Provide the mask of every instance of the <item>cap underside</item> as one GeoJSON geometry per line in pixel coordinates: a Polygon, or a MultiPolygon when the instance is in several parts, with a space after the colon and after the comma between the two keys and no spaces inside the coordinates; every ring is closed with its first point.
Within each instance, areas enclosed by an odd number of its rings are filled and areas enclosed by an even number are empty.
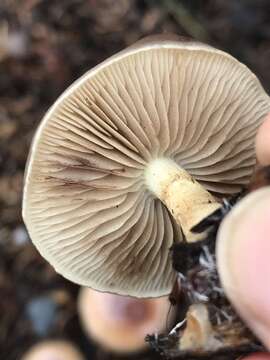
{"type": "Polygon", "coordinates": [[[65,277],[79,284],[92,287],[98,290],[143,297],[161,296],[170,292],[174,279],[169,250],[173,243],[181,240],[180,231],[164,205],[147,190],[144,180],[144,169],[152,159],[168,157],[174,160],[210,191],[225,194],[237,192],[249,181],[255,163],[254,138],[257,129],[266,113],[270,110],[269,99],[255,77],[246,67],[227,55],[204,48],[160,47],[156,45],[147,49],[142,46],[118,56],[89,72],[64,93],[44,118],[34,141],[26,179],[24,197],[24,218],[32,240],[44,257],[65,277]]]}

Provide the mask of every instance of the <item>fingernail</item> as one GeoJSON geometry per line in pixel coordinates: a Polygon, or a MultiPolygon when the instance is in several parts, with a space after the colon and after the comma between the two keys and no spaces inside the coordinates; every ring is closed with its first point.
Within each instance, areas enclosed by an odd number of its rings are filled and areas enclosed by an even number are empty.
{"type": "Polygon", "coordinates": [[[221,281],[227,295],[245,321],[252,327],[257,335],[270,346],[270,340],[267,339],[270,332],[270,187],[265,187],[250,194],[238,203],[226,217],[221,226],[218,234],[217,243],[217,263],[221,281]]]}

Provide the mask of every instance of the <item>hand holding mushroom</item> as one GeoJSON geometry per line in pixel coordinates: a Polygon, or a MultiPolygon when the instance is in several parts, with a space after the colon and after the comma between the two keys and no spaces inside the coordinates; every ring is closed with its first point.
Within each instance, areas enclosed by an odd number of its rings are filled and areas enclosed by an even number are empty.
{"type": "MultiPolygon", "coordinates": [[[[218,248],[217,248],[219,272],[225,289],[228,296],[240,314],[245,320],[250,327],[264,343],[268,350],[270,350],[270,291],[269,287],[270,269],[269,255],[270,253],[270,186],[252,193],[248,196],[237,205],[225,219],[220,229],[218,237],[218,248]]],[[[260,128],[257,136],[256,147],[257,158],[262,165],[270,165],[270,113],[260,128]]],[[[265,360],[270,359],[270,355],[255,355],[246,359],[259,360],[265,360]]]]}
{"type": "Polygon", "coordinates": [[[170,249],[173,244],[182,242],[193,243],[201,237],[191,232],[192,227],[221,206],[222,198],[236,193],[248,184],[256,162],[254,147],[254,137],[264,117],[270,110],[270,99],[253,73],[230,55],[206,45],[173,37],[156,37],[143,41],[117,54],[91,70],[64,92],[44,117],[34,138],[26,172],[23,207],[23,216],[31,237],[41,254],[65,277],[77,283],[97,290],[138,297],[157,297],[169,294],[177,277],[172,268],[170,249]]]}

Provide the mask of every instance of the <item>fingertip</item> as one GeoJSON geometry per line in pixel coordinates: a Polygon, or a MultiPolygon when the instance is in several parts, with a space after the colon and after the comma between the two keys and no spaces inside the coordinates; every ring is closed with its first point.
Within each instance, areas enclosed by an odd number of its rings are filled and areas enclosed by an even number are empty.
{"type": "Polygon", "coordinates": [[[255,143],[257,159],[261,165],[269,165],[270,163],[270,113],[269,113],[260,127],[257,134],[255,143]]]}
{"type": "Polygon", "coordinates": [[[270,187],[265,187],[250,194],[238,203],[226,217],[222,224],[218,233],[217,242],[217,263],[219,273],[223,287],[228,297],[243,318],[250,327],[270,350],[270,343],[269,336],[270,330],[270,292],[267,283],[270,276],[269,254],[270,250],[270,187]]]}
{"type": "Polygon", "coordinates": [[[259,354],[255,354],[245,357],[246,358],[242,358],[242,360],[270,360],[270,355],[266,353],[257,353],[259,354]]]}

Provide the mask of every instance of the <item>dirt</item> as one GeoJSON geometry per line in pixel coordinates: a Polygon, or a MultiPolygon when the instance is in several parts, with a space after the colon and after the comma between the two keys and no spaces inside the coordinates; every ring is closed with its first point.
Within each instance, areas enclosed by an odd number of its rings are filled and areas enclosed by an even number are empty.
{"type": "MultiPolygon", "coordinates": [[[[78,319],[76,309],[77,286],[63,279],[42,259],[31,243],[23,224],[21,213],[23,174],[28,151],[35,130],[45,112],[65,88],[91,67],[145,35],[163,32],[172,32],[182,35],[192,36],[227,51],[249,66],[258,75],[268,93],[270,89],[270,8],[269,0],[187,0],[183,1],[169,0],[67,0],[63,1],[55,0],[2,0],[0,6],[0,187],[0,348],[1,360],[11,360],[20,359],[21,355],[34,343],[41,339],[54,338],[65,338],[74,341],[88,359],[120,359],[91,343],[82,332],[78,319]],[[45,307],[48,315],[45,320],[38,317],[39,309],[45,307]]],[[[157,354],[148,352],[134,355],[132,359],[143,359],[158,358],[157,354]]]]}

